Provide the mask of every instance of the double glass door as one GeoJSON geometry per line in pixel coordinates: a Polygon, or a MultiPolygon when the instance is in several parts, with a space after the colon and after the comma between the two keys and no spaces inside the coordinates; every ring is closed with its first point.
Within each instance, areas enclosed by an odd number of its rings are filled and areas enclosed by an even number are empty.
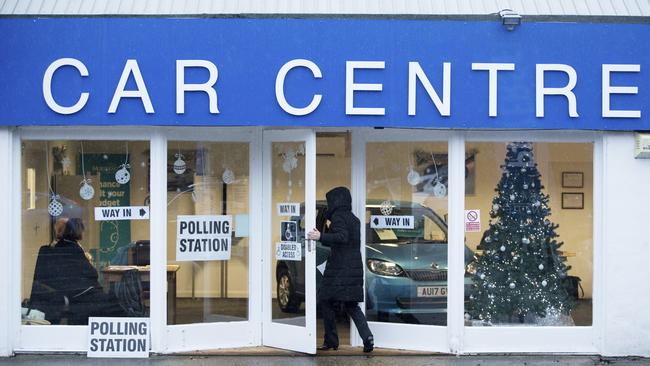
{"type": "Polygon", "coordinates": [[[315,135],[313,131],[289,130],[226,134],[220,133],[217,141],[198,135],[196,140],[167,140],[167,260],[166,273],[175,276],[176,288],[167,287],[167,325],[166,352],[263,345],[307,353],[315,353],[316,342],[315,317],[315,242],[304,239],[306,231],[315,226],[315,135]]]}

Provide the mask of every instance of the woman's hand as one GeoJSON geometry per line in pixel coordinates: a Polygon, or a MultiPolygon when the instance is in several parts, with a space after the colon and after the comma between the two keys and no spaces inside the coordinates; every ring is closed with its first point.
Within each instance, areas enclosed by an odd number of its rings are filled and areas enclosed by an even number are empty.
{"type": "Polygon", "coordinates": [[[307,238],[310,240],[316,240],[316,241],[320,240],[321,234],[318,230],[314,228],[309,232],[307,234],[307,238]]]}

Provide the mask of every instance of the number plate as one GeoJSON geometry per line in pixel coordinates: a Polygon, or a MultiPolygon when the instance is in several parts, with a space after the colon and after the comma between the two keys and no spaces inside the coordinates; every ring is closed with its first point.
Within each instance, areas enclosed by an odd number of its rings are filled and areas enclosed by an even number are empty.
{"type": "Polygon", "coordinates": [[[446,297],[447,295],[447,287],[445,286],[424,286],[420,287],[417,287],[417,296],[420,297],[446,297]]]}

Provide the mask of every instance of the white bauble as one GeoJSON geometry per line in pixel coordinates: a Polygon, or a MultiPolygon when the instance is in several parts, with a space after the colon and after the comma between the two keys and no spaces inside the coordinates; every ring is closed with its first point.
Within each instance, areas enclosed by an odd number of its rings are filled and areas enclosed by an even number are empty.
{"type": "Polygon", "coordinates": [[[232,170],[227,168],[228,169],[225,169],[222,175],[222,179],[224,183],[228,185],[231,184],[235,182],[235,174],[232,170]]]}
{"type": "Polygon", "coordinates": [[[88,180],[83,180],[79,191],[80,197],[85,200],[89,200],[93,198],[95,193],[95,191],[93,187],[88,183],[88,180]]]}
{"type": "Polygon", "coordinates": [[[500,249],[502,252],[505,252],[506,248],[505,246],[501,246],[500,249]]]}
{"type": "Polygon", "coordinates": [[[416,171],[411,168],[409,171],[409,173],[407,175],[407,180],[410,185],[414,186],[420,183],[420,174],[416,171]]]}
{"type": "Polygon", "coordinates": [[[382,202],[380,206],[380,211],[382,214],[383,215],[387,216],[391,214],[393,210],[393,205],[391,201],[390,200],[386,200],[382,202]]]}
{"type": "Polygon", "coordinates": [[[542,284],[543,287],[546,287],[547,285],[547,281],[545,280],[543,280],[541,284],[542,284]]]}
{"type": "Polygon", "coordinates": [[[439,182],[438,182],[434,185],[433,189],[433,193],[435,197],[441,198],[446,196],[447,192],[447,187],[443,184],[439,182]]]}
{"type": "Polygon", "coordinates": [[[51,216],[55,217],[60,216],[63,212],[63,207],[62,203],[58,201],[58,196],[54,196],[49,203],[48,208],[48,212],[51,216]]]}
{"type": "Polygon", "coordinates": [[[127,164],[123,164],[119,170],[115,173],[115,181],[121,184],[125,184],[129,182],[130,180],[130,173],[128,169],[127,168],[127,164]]]}
{"type": "Polygon", "coordinates": [[[538,266],[539,270],[543,270],[544,269],[544,265],[542,264],[541,264],[538,266]]]}
{"type": "Polygon", "coordinates": [[[179,175],[184,173],[186,171],[187,165],[185,161],[183,160],[183,156],[178,154],[176,155],[178,159],[174,162],[173,167],[174,172],[179,175]]]}
{"type": "Polygon", "coordinates": [[[513,283],[510,283],[509,287],[511,288],[509,289],[513,289],[517,286],[513,283]]]}

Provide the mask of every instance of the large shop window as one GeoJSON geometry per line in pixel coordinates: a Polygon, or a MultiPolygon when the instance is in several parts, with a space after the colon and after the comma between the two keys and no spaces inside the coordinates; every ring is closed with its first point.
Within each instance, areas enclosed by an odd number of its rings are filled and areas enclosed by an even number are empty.
{"type": "Polygon", "coordinates": [[[593,143],[468,142],[466,146],[467,166],[466,174],[472,183],[466,188],[465,205],[465,241],[473,255],[466,258],[465,295],[465,324],[469,326],[504,326],[513,325],[536,326],[587,326],[592,324],[593,234],[593,143]]]}
{"type": "Polygon", "coordinates": [[[167,262],[167,279],[174,287],[168,287],[168,324],[181,324],[244,321],[248,319],[249,280],[249,142],[186,142],[170,141],[168,145],[167,194],[168,200],[167,217],[168,223],[167,262]]]}
{"type": "Polygon", "coordinates": [[[366,306],[368,319],[374,321],[440,325],[447,325],[447,295],[448,245],[447,226],[448,204],[448,163],[447,142],[376,142],[366,144],[366,212],[365,216],[366,244],[366,306]]]}
{"type": "Polygon", "coordinates": [[[149,316],[149,214],[148,210],[149,184],[149,143],[129,141],[22,141],[22,190],[22,280],[21,284],[23,324],[53,324],[86,325],[90,316],[149,316]]]}

